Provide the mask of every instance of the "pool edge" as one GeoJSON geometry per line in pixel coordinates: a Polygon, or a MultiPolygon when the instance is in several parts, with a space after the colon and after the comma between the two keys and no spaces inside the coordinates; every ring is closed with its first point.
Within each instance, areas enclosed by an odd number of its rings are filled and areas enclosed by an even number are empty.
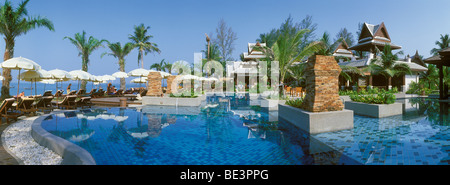
{"type": "Polygon", "coordinates": [[[66,112],[64,111],[55,111],[50,114],[46,114],[41,116],[33,121],[31,128],[31,135],[34,140],[39,144],[53,151],[61,156],[63,160],[60,165],[97,165],[94,159],[90,153],[81,147],[66,140],[52,134],[48,132],[40,126],[42,122],[47,116],[55,114],[61,112],[66,112]]]}

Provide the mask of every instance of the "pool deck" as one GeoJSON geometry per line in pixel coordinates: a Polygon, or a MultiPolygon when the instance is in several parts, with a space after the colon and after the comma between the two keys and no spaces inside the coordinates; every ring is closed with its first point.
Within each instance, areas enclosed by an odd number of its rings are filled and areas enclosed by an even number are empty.
{"type": "MultiPolygon", "coordinates": [[[[0,165],[19,165],[18,161],[12,156],[7,152],[3,146],[2,140],[0,138],[0,165]]],[[[4,124],[0,124],[0,135],[10,124],[2,123],[4,124]]]]}

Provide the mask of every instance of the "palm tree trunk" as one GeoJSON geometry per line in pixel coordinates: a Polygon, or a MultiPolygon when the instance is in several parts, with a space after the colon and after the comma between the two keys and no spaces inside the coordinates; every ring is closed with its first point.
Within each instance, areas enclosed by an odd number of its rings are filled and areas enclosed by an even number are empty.
{"type": "MultiPolygon", "coordinates": [[[[6,87],[7,89],[4,93],[2,90],[2,97],[9,97],[11,96],[9,91],[10,87],[10,83],[12,79],[11,73],[11,69],[5,68],[3,68],[3,75],[4,79],[2,82],[2,86],[6,87]]],[[[5,37],[5,43],[6,43],[4,55],[4,61],[9,60],[7,59],[13,58],[14,53],[14,49],[15,41],[10,39],[6,39],[5,37]]]]}
{"type": "Polygon", "coordinates": [[[392,77],[388,77],[388,90],[390,90],[392,86],[392,77]]]}
{"type": "MultiPolygon", "coordinates": [[[[119,62],[120,70],[121,72],[125,72],[125,68],[124,59],[120,59],[119,62]]],[[[124,90],[125,92],[126,88],[126,83],[124,78],[121,78],[120,81],[120,89],[124,90]]]]}
{"type": "MultiPolygon", "coordinates": [[[[88,56],[82,56],[82,71],[83,71],[87,72],[88,70],[88,66],[89,60],[88,56]]],[[[86,90],[86,86],[87,82],[86,80],[82,80],[81,87],[80,89],[82,89],[86,90]]]]}
{"type": "Polygon", "coordinates": [[[141,56],[141,68],[143,69],[144,68],[143,59],[143,49],[140,50],[141,56]]]}

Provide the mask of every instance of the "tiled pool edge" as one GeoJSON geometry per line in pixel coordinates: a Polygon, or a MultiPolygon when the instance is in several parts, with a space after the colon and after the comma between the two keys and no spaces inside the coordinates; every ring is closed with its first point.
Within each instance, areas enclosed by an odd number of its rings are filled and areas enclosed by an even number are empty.
{"type": "Polygon", "coordinates": [[[49,149],[62,156],[63,160],[61,163],[63,165],[96,165],[95,161],[91,154],[84,149],[79,146],[59,137],[52,134],[48,132],[41,127],[41,124],[44,119],[49,116],[48,114],[39,117],[33,122],[31,130],[31,135],[34,140],[39,144],[49,149]]]}

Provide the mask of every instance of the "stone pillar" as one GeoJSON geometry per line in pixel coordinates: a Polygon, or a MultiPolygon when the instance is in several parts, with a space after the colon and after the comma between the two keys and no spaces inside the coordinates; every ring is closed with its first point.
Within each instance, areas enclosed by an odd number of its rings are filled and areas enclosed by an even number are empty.
{"type": "Polygon", "coordinates": [[[173,92],[172,89],[172,82],[174,82],[174,79],[178,76],[174,75],[171,75],[173,76],[168,76],[167,79],[167,85],[166,94],[171,94],[173,92]]]}
{"type": "Polygon", "coordinates": [[[150,72],[148,76],[147,83],[147,90],[148,90],[146,95],[149,96],[161,96],[162,94],[162,78],[160,73],[158,72],[150,72]]]}
{"type": "Polygon", "coordinates": [[[306,69],[306,95],[302,107],[305,110],[312,112],[317,112],[338,111],[343,110],[344,106],[340,98],[338,93],[339,87],[339,76],[342,69],[339,66],[336,62],[333,56],[326,56],[318,55],[309,57],[306,69]]]}

